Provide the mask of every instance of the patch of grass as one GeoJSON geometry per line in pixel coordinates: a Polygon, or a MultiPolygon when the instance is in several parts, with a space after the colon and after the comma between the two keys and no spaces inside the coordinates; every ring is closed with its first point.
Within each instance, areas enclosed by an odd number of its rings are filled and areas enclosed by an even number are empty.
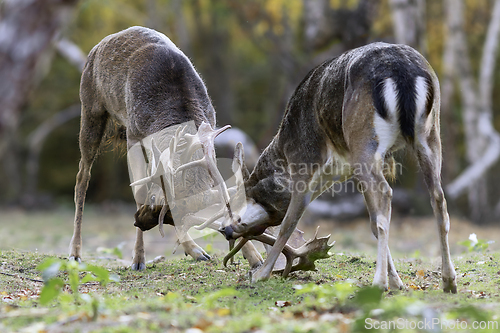
{"type": "Polygon", "coordinates": [[[225,268],[216,255],[210,262],[197,262],[187,259],[178,259],[149,265],[146,271],[135,272],[125,268],[112,267],[107,261],[91,263],[103,267],[121,279],[117,282],[109,282],[104,286],[95,282],[79,283],[79,295],[90,295],[91,302],[73,297],[68,273],[61,272],[56,276],[66,283],[59,297],[44,307],[40,303],[39,295],[43,287],[42,274],[36,267],[49,257],[40,253],[0,252],[0,332],[20,332],[25,329],[72,332],[166,332],[182,332],[193,327],[205,332],[248,332],[260,330],[271,332],[338,332],[362,331],[368,328],[385,330],[382,325],[399,324],[409,332],[422,331],[415,325],[433,320],[438,321],[445,332],[454,331],[452,324],[471,325],[476,321],[498,325],[500,292],[500,253],[474,252],[453,258],[457,270],[459,291],[457,295],[444,294],[440,288],[439,264],[427,258],[396,260],[396,266],[408,290],[397,292],[380,293],[370,286],[375,266],[375,258],[350,254],[336,255],[318,262],[318,272],[293,272],[287,280],[274,275],[269,281],[252,284],[247,279],[248,266],[242,258],[238,258],[239,264],[225,268]]]}

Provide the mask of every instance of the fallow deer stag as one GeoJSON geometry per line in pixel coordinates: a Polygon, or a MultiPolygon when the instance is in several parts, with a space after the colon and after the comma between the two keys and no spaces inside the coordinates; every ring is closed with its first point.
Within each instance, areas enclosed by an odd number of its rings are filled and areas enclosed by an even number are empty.
{"type": "MultiPolygon", "coordinates": [[[[156,31],[141,27],[133,27],[106,37],[91,50],[81,78],[80,95],[82,108],[79,142],[81,154],[81,159],[75,187],[75,210],[74,231],[70,246],[70,259],[81,261],[82,238],[81,232],[84,203],[90,177],[90,171],[108,127],[114,123],[118,125],[120,132],[126,134],[127,145],[129,149],[138,144],[142,146],[144,140],[159,132],[175,125],[193,121],[196,128],[203,127],[207,137],[214,139],[215,113],[204,83],[187,57],[164,35],[156,31]]],[[[159,224],[158,218],[162,219],[160,226],[164,223],[173,224],[167,201],[162,195],[148,193],[148,185],[133,187],[138,209],[135,215],[135,225],[140,226],[145,230],[159,224]]],[[[206,158],[192,167],[198,169],[200,165],[205,166],[212,179],[208,181],[220,185],[220,193],[231,216],[227,192],[215,165],[215,154],[213,142],[202,142],[200,146],[206,158]]],[[[145,254],[142,229],[137,229],[132,269],[139,270],[145,269],[145,254]]],[[[206,260],[210,258],[187,234],[183,239],[182,244],[186,253],[199,260],[206,260]]],[[[252,245],[246,248],[248,258],[252,259],[251,266],[259,265],[263,259],[252,245]]],[[[152,153],[143,148],[145,159],[151,158],[152,153]]],[[[147,177],[145,169],[142,175],[134,175],[140,178],[147,177]]],[[[192,177],[197,177],[196,173],[191,173],[192,177]]],[[[205,178],[199,182],[207,182],[205,178]]]]}
{"type": "MultiPolygon", "coordinates": [[[[394,161],[392,153],[405,147],[415,152],[431,197],[431,203],[437,220],[442,254],[442,277],[444,291],[456,293],[456,274],[450,258],[448,239],[450,223],[440,177],[442,161],[439,124],[440,102],[439,82],[430,65],[418,52],[407,46],[382,43],[374,43],[347,52],[314,68],[297,87],[289,102],[278,132],[261,156],[250,177],[245,181],[247,205],[240,222],[224,222],[220,230],[229,239],[257,239],[274,245],[263,265],[251,275],[254,281],[269,279],[276,260],[302,215],[308,203],[336,182],[355,176],[369,212],[372,232],[378,240],[378,251],[373,284],[386,290],[403,288],[403,284],[396,271],[388,246],[392,191],[385,176],[394,176],[394,161]],[[281,224],[279,235],[274,239],[261,235],[266,227],[281,224]]],[[[292,264],[289,259],[283,275],[289,274],[292,264]]],[[[289,249],[283,253],[291,258],[289,249]]]]}

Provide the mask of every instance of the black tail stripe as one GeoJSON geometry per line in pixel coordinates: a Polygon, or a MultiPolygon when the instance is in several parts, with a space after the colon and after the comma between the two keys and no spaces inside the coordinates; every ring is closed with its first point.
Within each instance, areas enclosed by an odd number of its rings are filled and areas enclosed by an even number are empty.
{"type": "Polygon", "coordinates": [[[415,79],[411,77],[407,77],[404,75],[400,75],[395,78],[396,88],[398,92],[397,96],[398,100],[397,102],[399,107],[399,123],[402,134],[404,138],[409,140],[413,140],[415,133],[416,98],[416,94],[415,79]]]}
{"type": "Polygon", "coordinates": [[[431,78],[427,77],[425,77],[425,80],[428,88],[426,106],[426,117],[428,117],[431,111],[433,106],[434,94],[433,84],[431,78]]]}
{"type": "MultiPolygon", "coordinates": [[[[391,76],[394,80],[397,92],[398,120],[401,132],[404,138],[412,142],[415,136],[416,112],[416,78],[420,76],[424,77],[428,89],[427,93],[426,112],[426,117],[430,114],[432,107],[432,102],[434,98],[434,92],[432,88],[432,82],[429,76],[422,73],[419,75],[411,77],[405,73],[398,73],[399,75],[391,76]]],[[[379,79],[373,87],[372,97],[375,108],[380,117],[387,121],[389,112],[387,106],[384,95],[385,79],[379,79]]]]}
{"type": "Polygon", "coordinates": [[[375,108],[380,117],[384,119],[385,120],[387,120],[388,114],[387,106],[384,97],[384,92],[383,92],[385,84],[384,80],[378,80],[374,86],[373,85],[372,93],[372,97],[375,108]]]}

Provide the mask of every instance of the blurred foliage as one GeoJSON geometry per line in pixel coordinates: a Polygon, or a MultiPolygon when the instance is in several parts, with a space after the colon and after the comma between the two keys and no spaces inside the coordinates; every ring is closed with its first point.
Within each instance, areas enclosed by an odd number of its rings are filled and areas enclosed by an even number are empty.
{"type": "MultiPolygon", "coordinates": [[[[245,131],[257,142],[259,148],[265,147],[276,131],[289,96],[305,74],[322,60],[318,55],[336,56],[339,49],[331,47],[342,44],[347,32],[333,34],[325,45],[312,47],[306,37],[305,0],[251,0],[245,1],[213,0],[81,0],[70,23],[63,34],[87,53],[105,36],[134,25],[148,26],[163,32],[189,56],[205,81],[217,111],[219,126],[228,123],[245,131]]],[[[54,52],[47,74],[32,93],[22,114],[21,133],[24,139],[43,121],[58,112],[79,102],[79,72],[63,58],[54,52]]],[[[71,202],[79,158],[78,142],[79,120],[74,119],[52,133],[45,144],[42,154],[38,190],[62,201],[71,202]]],[[[88,202],[100,202],[106,200],[132,201],[125,153],[108,145],[94,165],[88,195],[88,202]]],[[[493,1],[466,0],[466,28],[470,52],[475,70],[477,70],[493,1]]],[[[426,0],[427,57],[439,76],[445,35],[443,2],[426,0]]],[[[392,19],[388,0],[372,1],[377,4],[368,34],[360,37],[359,41],[394,41],[392,19]]],[[[329,0],[329,10],[346,17],[367,1],[360,0],[329,0]]],[[[425,191],[413,163],[405,163],[405,175],[397,184],[408,188],[425,191]]],[[[441,126],[457,126],[459,136],[454,147],[461,159],[455,163],[464,164],[464,149],[459,102],[457,97],[454,103],[454,123],[441,126]]],[[[500,128],[499,106],[500,102],[500,71],[496,72],[494,100],[496,123],[500,128]]]]}

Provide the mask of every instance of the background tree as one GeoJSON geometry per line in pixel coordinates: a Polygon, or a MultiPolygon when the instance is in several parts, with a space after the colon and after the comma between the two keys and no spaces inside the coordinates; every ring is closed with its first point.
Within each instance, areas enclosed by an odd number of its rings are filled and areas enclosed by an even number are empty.
{"type": "MultiPolygon", "coordinates": [[[[454,213],[466,215],[479,222],[500,218],[500,187],[500,165],[495,160],[497,136],[495,129],[500,127],[500,71],[495,70],[498,59],[498,0],[471,1],[453,0],[256,0],[241,1],[221,0],[79,0],[27,0],[20,2],[11,0],[2,2],[0,28],[0,98],[9,108],[2,107],[0,150],[2,168],[0,174],[0,202],[27,202],[24,192],[44,202],[71,204],[79,157],[77,138],[80,123],[77,113],[80,67],[85,54],[105,36],[133,25],[143,25],[162,31],[189,56],[205,81],[217,112],[219,125],[229,123],[244,130],[262,149],[276,132],[290,95],[309,70],[323,61],[351,48],[375,41],[406,43],[416,48],[426,56],[440,77],[442,92],[442,132],[444,147],[443,177],[454,213]],[[20,3],[42,6],[31,19],[28,6],[15,14],[20,3]],[[37,46],[32,53],[19,53],[29,42],[37,46]],[[21,78],[6,80],[2,78],[15,73],[21,78]],[[14,37],[18,42],[26,39],[28,43],[12,43],[14,37]],[[9,102],[4,102],[8,96],[17,96],[9,102]],[[22,24],[23,20],[31,22],[29,27],[22,24]],[[76,8],[74,16],[67,9],[76,8]]],[[[94,167],[88,203],[112,201],[132,202],[124,150],[104,147],[94,167]]],[[[427,194],[415,163],[406,163],[402,174],[394,185],[396,191],[395,200],[403,198],[421,213],[430,213],[427,194]]],[[[357,206],[357,197],[348,199],[349,204],[357,206]]]]}
{"type": "Polygon", "coordinates": [[[45,72],[49,55],[47,53],[54,38],[61,27],[68,19],[77,0],[28,0],[24,1],[6,0],[0,4],[0,101],[1,108],[0,117],[0,160],[2,160],[4,177],[0,178],[0,183],[4,189],[2,195],[9,199],[19,198],[22,184],[20,169],[21,140],[19,131],[21,110],[27,101],[27,97],[40,78],[40,71],[45,72]]]}
{"type": "Polygon", "coordinates": [[[500,31],[500,1],[495,1],[482,52],[481,61],[479,65],[479,81],[475,80],[469,56],[468,45],[465,34],[463,19],[463,1],[454,1],[448,0],[446,8],[447,24],[449,41],[446,46],[451,50],[445,52],[455,53],[452,60],[456,67],[455,75],[461,89],[460,97],[462,101],[463,115],[463,124],[465,132],[466,154],[467,160],[470,165],[464,172],[447,187],[448,195],[452,198],[456,198],[468,188],[468,197],[472,219],[477,222],[482,222],[487,219],[491,213],[491,203],[489,202],[487,172],[500,156],[500,136],[492,124],[493,115],[492,108],[493,75],[495,69],[500,31]]]}

